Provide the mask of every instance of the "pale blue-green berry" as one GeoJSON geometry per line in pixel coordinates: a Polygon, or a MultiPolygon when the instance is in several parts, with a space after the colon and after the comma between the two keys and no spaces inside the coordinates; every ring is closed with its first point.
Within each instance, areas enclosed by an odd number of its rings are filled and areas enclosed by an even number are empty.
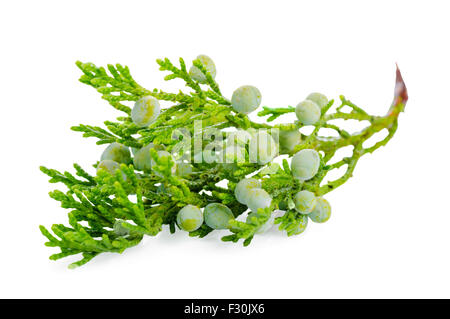
{"type": "Polygon", "coordinates": [[[280,151],[283,152],[288,152],[292,151],[295,147],[296,145],[300,144],[301,140],[301,133],[297,130],[280,130],[279,133],[279,139],[280,151]]]}
{"type": "Polygon", "coordinates": [[[263,130],[259,130],[258,132],[253,135],[250,141],[249,146],[249,150],[250,162],[255,162],[261,165],[267,164],[269,162],[276,156],[278,152],[277,145],[273,138],[267,131],[263,130]]]}
{"type": "Polygon", "coordinates": [[[261,207],[262,209],[269,208],[271,205],[272,199],[270,195],[264,190],[259,188],[254,188],[249,191],[247,199],[247,205],[249,209],[253,212],[257,212],[261,207]]]}
{"type": "Polygon", "coordinates": [[[113,175],[115,174],[116,170],[118,170],[120,168],[120,164],[112,160],[102,160],[97,166],[97,172],[101,171],[99,170],[104,170],[113,175]]]}
{"type": "Polygon", "coordinates": [[[204,209],[204,218],[206,225],[214,229],[227,229],[230,220],[234,219],[234,216],[231,210],[226,206],[222,204],[218,203],[212,203],[207,205],[204,209]]]}
{"type": "Polygon", "coordinates": [[[317,203],[317,199],[315,195],[311,192],[306,190],[302,190],[302,191],[297,192],[294,196],[295,209],[302,214],[308,214],[312,212],[315,207],[317,203]]]}
{"type": "Polygon", "coordinates": [[[148,126],[155,121],[158,117],[160,113],[160,105],[157,99],[151,96],[145,96],[136,101],[134,106],[131,112],[131,116],[132,120],[136,125],[140,127],[144,127],[148,126]]]}
{"type": "Polygon", "coordinates": [[[179,227],[183,230],[190,232],[194,231],[201,227],[203,223],[203,215],[202,211],[198,207],[191,205],[187,205],[178,212],[177,217],[177,223],[179,227]]]}
{"type": "MultiPolygon", "coordinates": [[[[275,216],[274,214],[271,214],[268,220],[262,225],[257,229],[256,233],[259,234],[266,232],[272,228],[274,224],[275,216]]],[[[252,213],[249,213],[246,219],[246,222],[249,223],[251,222],[251,218],[253,217],[257,217],[258,215],[258,214],[254,212],[250,212],[252,213]]]]}
{"type": "Polygon", "coordinates": [[[307,98],[306,99],[314,102],[322,109],[328,104],[328,100],[326,96],[320,93],[314,92],[310,94],[309,94],[307,98]]]}
{"type": "Polygon", "coordinates": [[[323,223],[327,221],[330,218],[331,214],[331,207],[328,201],[321,197],[317,199],[317,203],[313,211],[309,214],[308,215],[311,219],[314,222],[319,223],[323,223]]]}
{"type": "Polygon", "coordinates": [[[292,158],[291,163],[291,170],[294,178],[304,181],[308,180],[312,178],[317,174],[320,164],[320,156],[318,152],[313,149],[303,149],[295,154],[292,158]]]}
{"type": "Polygon", "coordinates": [[[124,236],[129,234],[129,230],[126,228],[122,226],[123,220],[116,220],[114,223],[113,229],[115,234],[119,236],[124,236]]]}
{"type": "MultiPolygon", "coordinates": [[[[161,151],[157,151],[157,154],[158,158],[168,157],[172,159],[173,162],[175,162],[173,157],[171,153],[167,151],[163,150],[159,150],[161,151]]],[[[171,167],[171,171],[174,175],[176,172],[176,163],[173,163],[175,164],[171,167]]],[[[156,162],[151,157],[151,167],[157,164],[156,163],[156,162]]],[[[155,175],[162,177],[164,176],[161,173],[154,171],[155,175]]]]}
{"type": "Polygon", "coordinates": [[[301,102],[296,106],[296,115],[299,121],[304,125],[311,125],[316,123],[320,118],[321,114],[321,110],[319,106],[314,102],[310,100],[306,100],[301,102]]]}
{"type": "MultiPolygon", "coordinates": [[[[205,55],[198,55],[196,59],[200,60],[200,61],[206,69],[210,74],[213,79],[215,78],[216,74],[216,68],[214,63],[212,59],[209,57],[205,55]]],[[[202,73],[200,69],[193,65],[190,69],[189,71],[189,75],[190,75],[192,79],[201,83],[206,83],[207,80],[205,75],[202,73]]]]}
{"type": "Polygon", "coordinates": [[[187,163],[177,163],[176,168],[176,174],[179,176],[186,176],[190,175],[193,171],[193,167],[191,164],[187,163]]]}
{"type": "Polygon", "coordinates": [[[307,226],[308,222],[308,216],[310,215],[306,215],[300,214],[300,215],[296,217],[296,219],[298,223],[294,229],[290,230],[289,231],[289,235],[296,235],[300,234],[304,232],[307,226]]]}
{"type": "Polygon", "coordinates": [[[129,148],[122,144],[118,143],[112,143],[104,150],[101,156],[101,160],[112,160],[118,163],[122,163],[127,164],[131,162],[131,156],[129,148]]]}
{"type": "Polygon", "coordinates": [[[138,150],[135,154],[133,160],[133,164],[136,169],[141,171],[148,172],[151,170],[151,160],[150,149],[154,147],[154,144],[151,143],[147,145],[138,150]]]}
{"type": "Polygon", "coordinates": [[[236,200],[242,204],[247,205],[248,197],[250,193],[250,190],[255,188],[259,188],[261,187],[261,183],[259,180],[251,178],[246,178],[238,182],[234,191],[235,196],[236,200]]]}
{"type": "Polygon", "coordinates": [[[138,150],[134,156],[133,160],[133,164],[136,169],[139,170],[146,172],[150,172],[152,163],[152,159],[150,153],[150,149],[154,148],[156,150],[163,150],[165,146],[161,145],[156,145],[152,143],[151,143],[147,145],[138,150]]]}
{"type": "Polygon", "coordinates": [[[232,106],[235,111],[239,113],[247,114],[253,111],[258,108],[261,102],[261,93],[256,87],[248,85],[240,87],[234,91],[231,100],[232,106]]]}

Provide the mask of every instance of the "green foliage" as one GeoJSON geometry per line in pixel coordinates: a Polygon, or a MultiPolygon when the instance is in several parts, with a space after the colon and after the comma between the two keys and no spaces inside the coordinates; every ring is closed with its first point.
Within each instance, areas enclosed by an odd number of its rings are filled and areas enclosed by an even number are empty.
{"type": "Polygon", "coordinates": [[[288,210],[282,217],[278,217],[275,221],[276,224],[280,224],[279,226],[279,230],[285,230],[288,236],[297,235],[302,232],[306,226],[305,219],[307,223],[307,217],[294,210],[288,210]]]}
{"type": "Polygon", "coordinates": [[[262,208],[258,209],[258,214],[252,217],[248,223],[235,220],[230,221],[230,231],[234,234],[225,236],[221,239],[226,242],[228,241],[236,242],[241,239],[245,240],[243,241],[244,246],[248,246],[251,242],[258,229],[269,220],[271,213],[271,208],[260,209],[262,208]]]}
{"type": "Polygon", "coordinates": [[[295,107],[289,106],[286,108],[272,108],[264,106],[262,111],[258,112],[258,116],[263,116],[270,115],[267,119],[268,122],[270,122],[276,119],[280,116],[287,113],[295,112],[295,107]]]}
{"type": "MultiPolygon", "coordinates": [[[[168,225],[172,234],[177,230],[176,217],[179,210],[187,204],[203,207],[210,203],[221,203],[228,206],[236,218],[248,209],[234,198],[234,188],[240,180],[251,174],[262,181],[262,188],[273,198],[271,208],[261,209],[246,222],[231,220],[229,226],[231,234],[223,237],[223,241],[237,242],[242,239],[245,246],[249,245],[260,227],[269,220],[273,210],[282,202],[292,202],[293,195],[300,190],[309,190],[317,196],[321,196],[343,184],[350,178],[360,157],[385,145],[392,137],[398,127],[398,116],[407,101],[406,89],[398,71],[397,82],[404,90],[398,90],[394,102],[386,116],[372,116],[342,96],[339,105],[334,112],[330,112],[335,102],[331,100],[323,109],[321,117],[314,125],[314,131],[307,136],[302,134],[301,142],[285,154],[291,156],[304,148],[313,148],[322,154],[321,165],[317,174],[311,180],[300,182],[293,178],[288,161],[284,159],[281,164],[234,163],[228,164],[206,163],[192,163],[193,171],[185,176],[178,176],[173,169],[176,164],[170,156],[159,157],[155,149],[149,150],[153,161],[151,173],[136,171],[132,165],[121,164],[119,169],[112,175],[100,169],[94,177],[74,163],[75,174],[41,167],[41,171],[50,177],[50,183],[64,183],[66,191],[57,190],[50,192],[50,197],[59,202],[63,208],[68,209],[68,226],[56,224],[47,229],[40,225],[41,233],[48,239],[47,246],[60,248],[60,252],[49,256],[53,261],[71,255],[81,255],[81,259],[68,267],[73,268],[83,265],[99,254],[106,252],[120,253],[140,242],[144,235],[155,236],[161,231],[163,225],[168,225]],[[369,125],[360,132],[350,133],[336,125],[333,120],[347,120],[368,121],[369,125]],[[370,147],[363,147],[364,141],[386,128],[389,133],[384,139],[370,147]],[[354,147],[352,155],[329,164],[338,149],[350,145],[354,147]],[[322,183],[329,172],[346,165],[346,173],[336,180],[322,183]],[[320,135],[322,128],[334,130],[337,134],[334,138],[320,135]],[[217,185],[222,181],[227,181],[227,187],[217,185]],[[115,231],[118,222],[122,231],[115,231]],[[343,112],[344,107],[350,108],[350,112],[343,112]]],[[[95,137],[99,145],[117,142],[129,147],[140,148],[151,143],[162,145],[169,151],[173,150],[178,142],[173,135],[179,130],[185,130],[193,137],[213,129],[260,129],[299,130],[303,125],[298,122],[274,125],[253,122],[244,114],[236,114],[231,107],[230,101],[222,95],[218,84],[198,59],[192,62],[205,76],[207,82],[203,85],[191,78],[183,59],[179,58],[179,66],[175,66],[168,58],[157,60],[161,71],[166,71],[165,80],[181,79],[190,90],[186,92],[170,93],[155,89],[149,90],[141,86],[133,79],[128,68],[119,64],[98,67],[91,63],[75,62],[82,72],[80,81],[96,89],[109,104],[124,114],[114,121],[105,121],[103,127],[81,124],[71,128],[87,137],[95,137]],[[172,106],[162,110],[157,120],[147,127],[141,128],[135,125],[130,117],[130,104],[147,95],[166,101],[172,102],[172,106]],[[195,127],[195,120],[203,120],[200,128],[195,127]]],[[[290,236],[298,233],[305,221],[303,216],[293,210],[289,210],[275,222],[290,236]]],[[[264,107],[258,116],[268,116],[268,123],[283,114],[295,112],[295,108],[290,106],[286,108],[274,108],[264,107]]],[[[204,237],[214,230],[204,223],[200,228],[190,233],[191,237],[204,237]]]]}

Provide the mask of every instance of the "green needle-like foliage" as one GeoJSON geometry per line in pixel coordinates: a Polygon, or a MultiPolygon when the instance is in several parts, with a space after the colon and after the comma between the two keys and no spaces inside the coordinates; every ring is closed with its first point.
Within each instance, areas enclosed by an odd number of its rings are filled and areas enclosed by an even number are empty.
{"type": "MultiPolygon", "coordinates": [[[[83,265],[99,254],[105,252],[122,253],[125,249],[137,245],[145,235],[156,236],[166,224],[172,233],[177,230],[176,217],[180,209],[188,204],[203,208],[209,203],[217,202],[228,206],[236,218],[248,210],[234,198],[234,189],[239,181],[249,175],[253,175],[262,181],[262,188],[273,198],[271,208],[259,209],[257,214],[245,222],[231,219],[229,227],[231,234],[223,237],[224,241],[237,242],[242,239],[245,246],[250,244],[260,226],[268,221],[272,213],[283,202],[289,206],[286,213],[275,221],[289,235],[295,234],[302,220],[299,213],[292,209],[292,196],[300,190],[309,190],[317,196],[322,196],[343,184],[351,177],[358,161],[362,156],[383,146],[393,137],[398,125],[398,116],[404,109],[407,99],[406,89],[398,69],[395,99],[386,116],[372,116],[342,96],[338,107],[332,112],[333,100],[326,105],[311,134],[301,136],[301,141],[291,150],[284,153],[291,156],[303,149],[312,148],[322,153],[319,171],[311,180],[300,182],[293,178],[288,161],[284,160],[281,165],[272,162],[262,165],[255,163],[211,163],[191,161],[192,173],[185,175],[174,173],[175,160],[167,156],[159,157],[155,149],[149,150],[153,163],[151,173],[136,170],[132,165],[121,164],[113,175],[101,169],[93,177],[78,165],[74,164],[75,174],[41,167],[41,171],[49,176],[51,183],[62,183],[68,188],[65,192],[58,190],[50,192],[50,197],[61,203],[61,207],[68,209],[68,226],[56,224],[48,229],[40,225],[41,233],[48,239],[47,247],[59,247],[60,252],[49,256],[53,261],[67,256],[80,254],[82,258],[69,266],[73,268],[83,265]],[[333,123],[334,120],[347,120],[368,121],[369,125],[360,132],[350,133],[333,123]],[[363,143],[375,134],[386,128],[389,134],[382,140],[370,147],[364,148],[363,143]],[[352,155],[329,164],[337,149],[353,145],[352,155]],[[339,179],[323,183],[329,172],[346,165],[346,171],[339,179]],[[336,137],[320,135],[322,127],[336,131],[336,137]],[[348,112],[343,111],[344,107],[350,108],[348,112]],[[227,186],[218,186],[224,181],[227,186]]],[[[115,142],[138,149],[150,143],[165,146],[167,151],[174,151],[181,141],[173,138],[182,129],[191,136],[208,134],[209,130],[244,129],[276,128],[281,131],[299,130],[303,125],[298,121],[272,126],[251,121],[247,115],[236,113],[231,106],[230,100],[223,96],[218,84],[199,60],[194,60],[193,64],[205,75],[206,83],[201,84],[190,76],[184,60],[180,58],[178,67],[166,58],[157,61],[161,71],[168,72],[164,80],[182,79],[190,91],[171,93],[155,89],[149,90],[139,85],[133,78],[128,67],[118,64],[98,67],[91,63],[75,62],[82,73],[80,81],[96,89],[109,104],[124,113],[114,121],[104,121],[105,127],[100,127],[81,124],[71,129],[82,133],[84,137],[95,137],[98,144],[110,144],[115,142]],[[146,127],[139,127],[132,122],[130,104],[145,96],[151,96],[157,99],[172,102],[172,106],[162,110],[156,121],[146,127]],[[199,119],[202,123],[200,128],[195,124],[199,119]]],[[[258,116],[268,116],[269,122],[287,113],[295,112],[295,108],[290,106],[285,108],[274,108],[264,107],[258,116]]],[[[190,233],[190,236],[202,238],[214,230],[204,223],[200,228],[190,233]]],[[[191,142],[192,138],[187,138],[183,143],[191,142]]]]}

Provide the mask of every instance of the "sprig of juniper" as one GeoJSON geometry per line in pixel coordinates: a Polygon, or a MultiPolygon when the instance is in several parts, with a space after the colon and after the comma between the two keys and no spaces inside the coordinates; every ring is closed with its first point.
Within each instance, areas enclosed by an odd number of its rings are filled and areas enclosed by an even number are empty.
{"type": "MultiPolygon", "coordinates": [[[[155,163],[152,174],[141,173],[134,170],[133,165],[123,165],[112,175],[100,170],[96,176],[90,175],[78,165],[74,164],[76,177],[71,173],[41,167],[41,171],[50,177],[50,183],[63,183],[68,189],[64,192],[56,190],[49,195],[68,210],[69,226],[54,224],[50,229],[40,226],[41,233],[48,239],[47,247],[59,247],[60,252],[49,256],[53,261],[67,256],[80,254],[82,258],[68,267],[73,268],[83,265],[99,254],[106,252],[121,253],[126,249],[138,244],[144,235],[155,236],[161,231],[163,225],[169,225],[171,233],[176,231],[176,216],[181,207],[190,204],[202,207],[215,201],[228,205],[236,218],[248,209],[237,201],[233,193],[236,183],[249,174],[254,174],[262,180],[262,187],[273,197],[272,208],[261,209],[258,214],[247,222],[230,221],[231,234],[223,237],[224,241],[236,242],[242,239],[245,245],[249,245],[258,228],[268,220],[272,210],[278,208],[282,201],[287,202],[287,214],[277,219],[281,229],[293,236],[295,227],[302,221],[292,207],[292,195],[300,189],[310,190],[319,196],[328,193],[343,184],[350,178],[359,159],[364,155],[384,146],[393,137],[398,125],[398,116],[403,110],[408,97],[401,75],[397,68],[396,94],[388,114],[384,116],[372,116],[342,96],[339,105],[333,113],[329,112],[335,101],[329,101],[311,134],[302,136],[302,141],[286,154],[290,156],[305,148],[313,148],[323,153],[319,173],[312,179],[302,183],[292,178],[288,162],[284,159],[281,166],[275,163],[260,165],[253,163],[214,164],[194,163],[194,171],[191,175],[182,177],[172,173],[172,169],[175,164],[171,158],[157,156],[155,150],[151,150],[151,155],[155,163]],[[339,120],[369,121],[369,125],[360,132],[351,134],[330,121],[339,120]],[[339,148],[353,145],[353,154],[329,165],[331,159],[339,148]],[[371,147],[362,147],[365,141],[383,129],[388,129],[388,135],[371,147]],[[322,183],[329,172],[346,165],[346,171],[343,176],[333,181],[322,183]],[[336,137],[321,136],[321,128],[333,129],[337,133],[336,137]],[[227,187],[220,187],[217,182],[228,180],[227,187]],[[341,111],[346,105],[350,108],[350,112],[341,111]]],[[[98,145],[118,142],[127,146],[139,148],[149,143],[164,144],[169,151],[177,144],[173,137],[177,130],[187,130],[191,136],[204,133],[211,129],[235,128],[240,129],[276,128],[280,130],[301,129],[300,122],[273,125],[256,123],[250,120],[247,115],[234,112],[228,99],[222,94],[218,84],[198,59],[192,62],[205,76],[207,84],[200,84],[189,75],[184,60],[180,58],[178,67],[166,58],[157,61],[162,71],[170,72],[164,80],[182,79],[191,91],[174,93],[146,89],[137,83],[131,75],[128,67],[118,64],[98,67],[91,63],[75,62],[83,73],[79,81],[95,88],[114,108],[125,113],[115,121],[104,121],[105,128],[81,124],[71,129],[83,133],[83,137],[96,137],[98,145]],[[170,107],[162,110],[157,120],[146,128],[137,127],[131,120],[131,108],[126,104],[148,95],[174,104],[170,107]],[[195,120],[202,120],[200,131],[195,126],[195,120]]],[[[295,107],[283,108],[264,107],[258,116],[268,116],[268,123],[286,113],[295,112],[295,107]]],[[[204,225],[189,235],[202,238],[214,230],[204,225]]]]}

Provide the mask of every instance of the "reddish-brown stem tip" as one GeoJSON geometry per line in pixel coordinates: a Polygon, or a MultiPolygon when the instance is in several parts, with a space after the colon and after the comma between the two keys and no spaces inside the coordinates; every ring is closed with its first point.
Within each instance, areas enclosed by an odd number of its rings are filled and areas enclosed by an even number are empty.
{"type": "Polygon", "coordinates": [[[399,68],[397,64],[396,65],[396,78],[394,94],[394,98],[390,109],[388,115],[391,116],[398,116],[400,112],[404,110],[404,106],[405,106],[408,100],[408,92],[399,68]]]}
{"type": "Polygon", "coordinates": [[[406,104],[408,100],[408,94],[407,89],[402,76],[399,68],[397,64],[396,65],[396,81],[394,95],[394,99],[393,104],[396,105],[400,103],[406,104]]]}

